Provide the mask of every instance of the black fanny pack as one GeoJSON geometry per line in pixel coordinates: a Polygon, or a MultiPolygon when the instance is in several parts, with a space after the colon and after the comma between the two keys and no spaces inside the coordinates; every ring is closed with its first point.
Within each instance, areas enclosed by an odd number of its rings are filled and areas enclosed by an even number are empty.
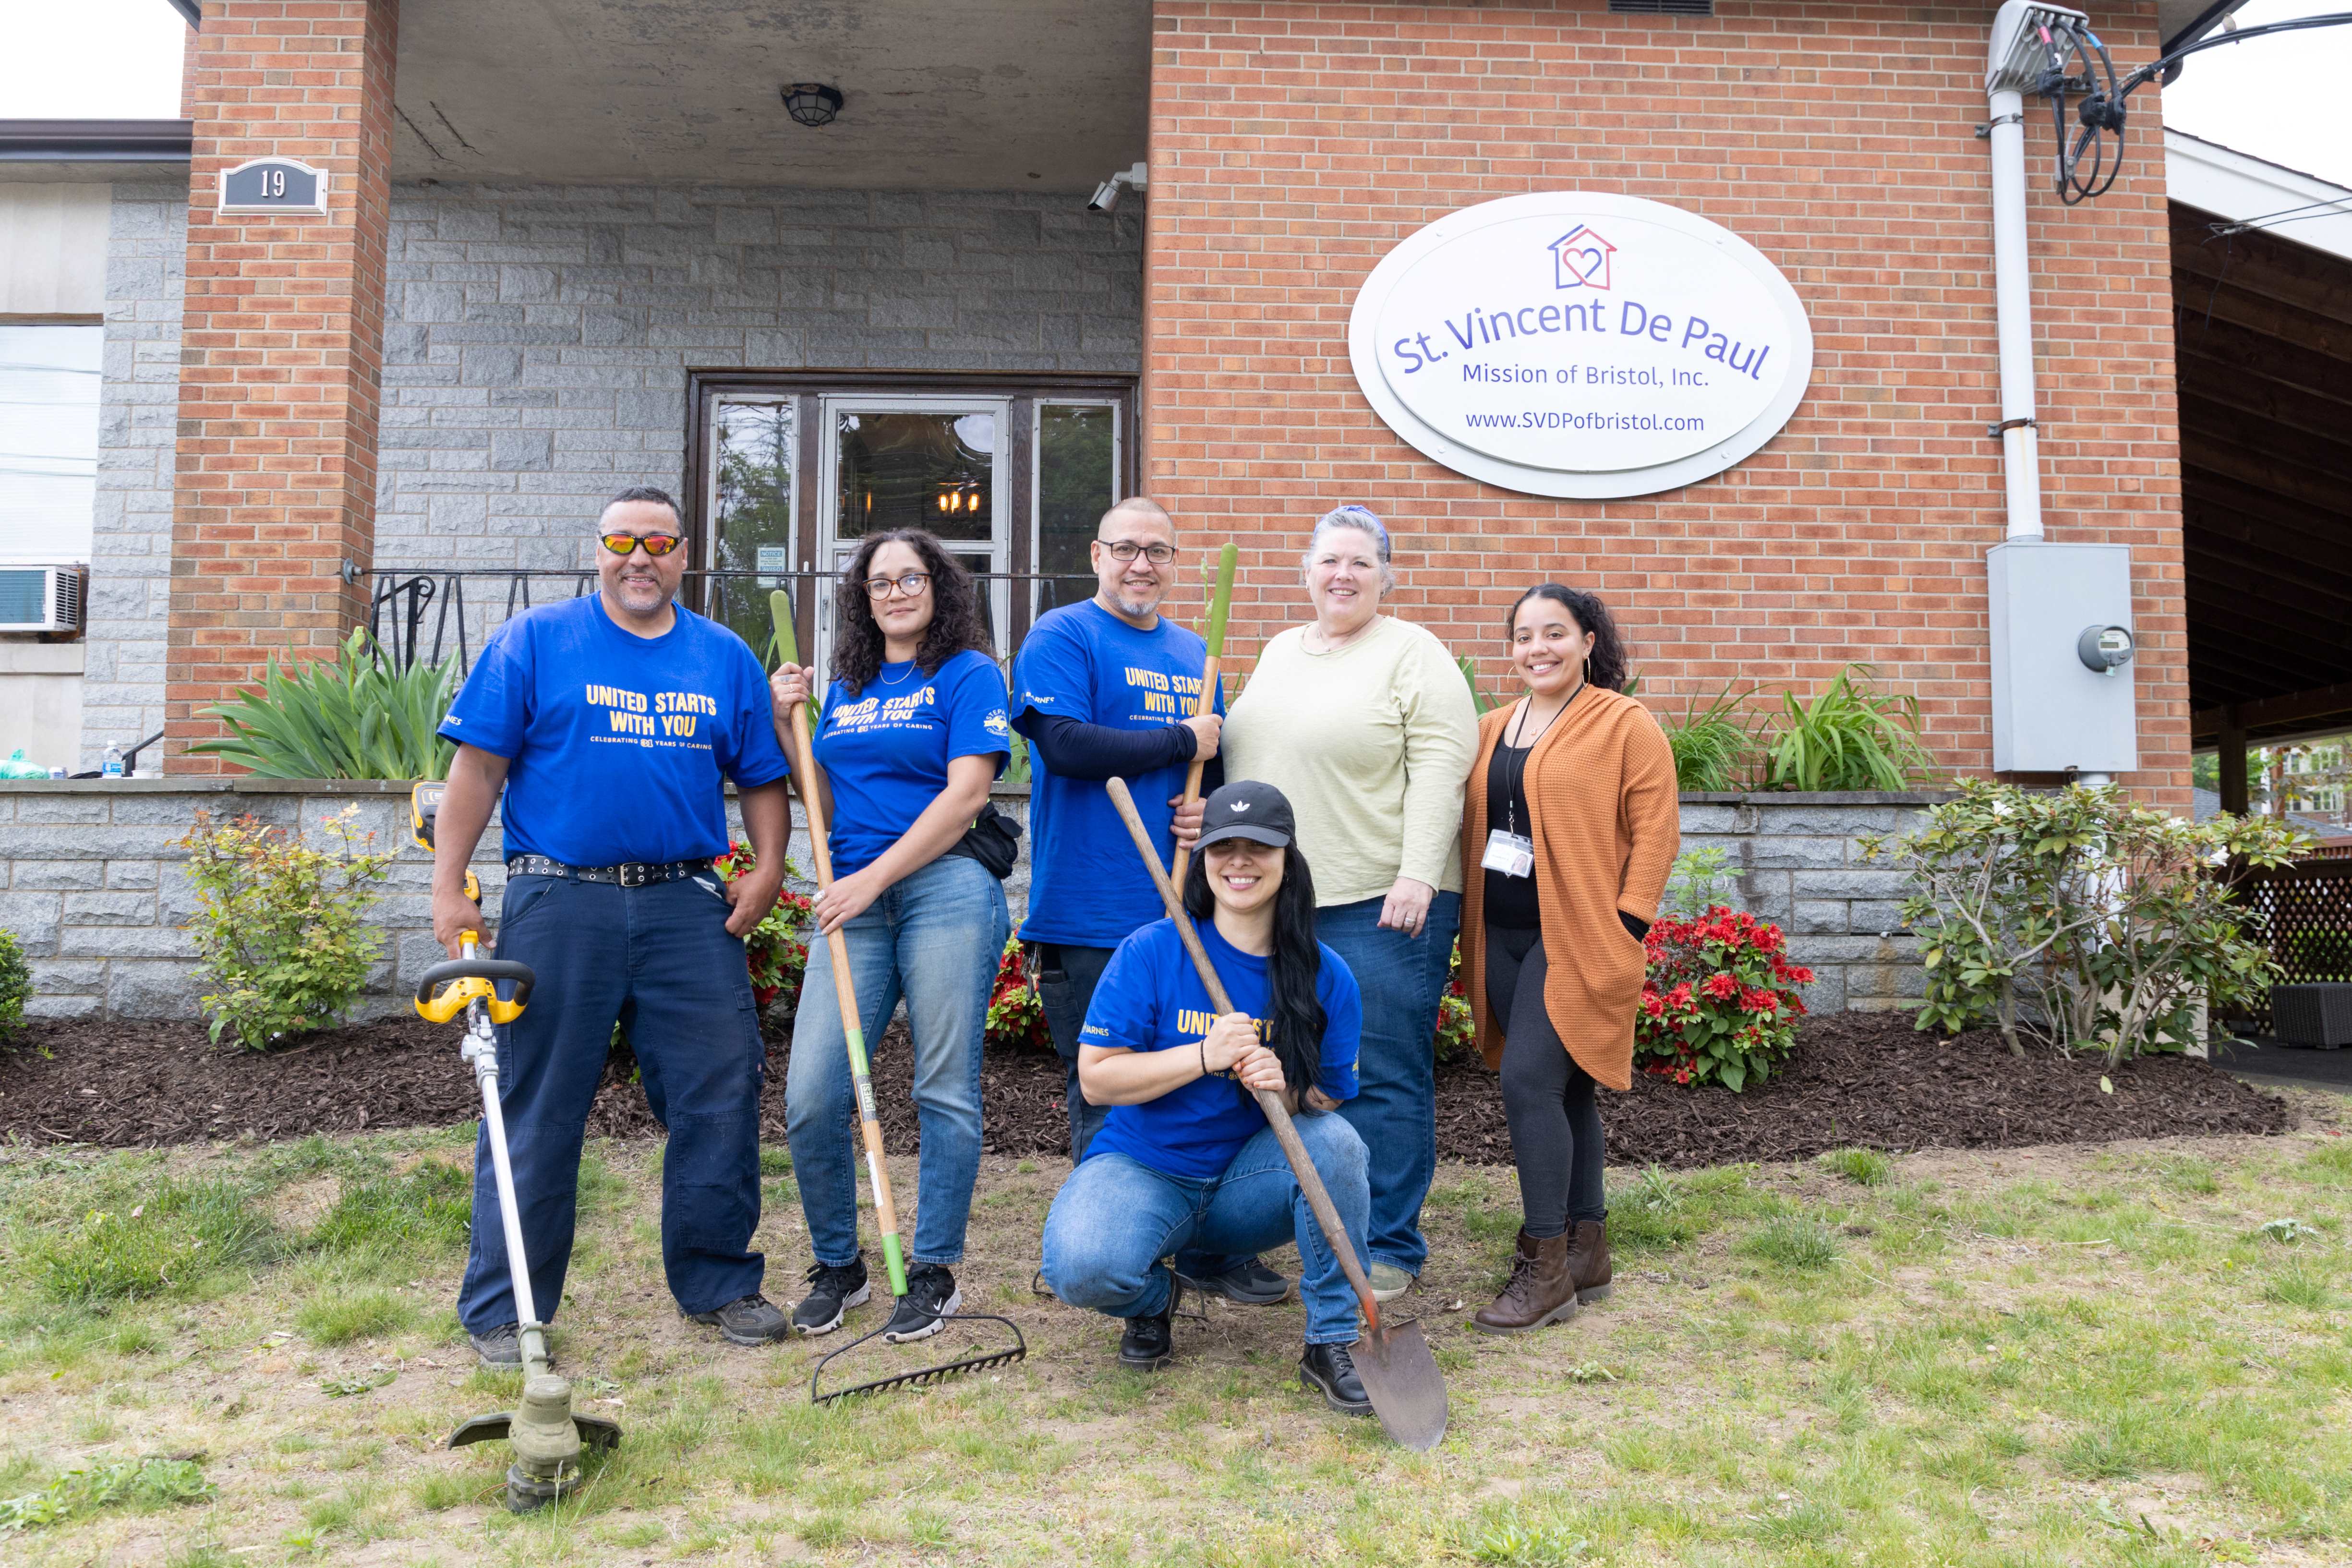
{"type": "Polygon", "coordinates": [[[1017,860],[1021,825],[991,802],[983,806],[970,829],[944,853],[974,858],[1000,880],[1009,877],[1017,860]]]}

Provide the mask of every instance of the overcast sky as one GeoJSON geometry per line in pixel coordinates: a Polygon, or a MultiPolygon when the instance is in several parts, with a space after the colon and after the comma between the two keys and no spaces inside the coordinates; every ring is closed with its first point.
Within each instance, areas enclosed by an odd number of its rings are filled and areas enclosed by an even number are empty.
{"type": "MultiPolygon", "coordinates": [[[[184,24],[165,0],[0,0],[0,118],[161,118],[177,115],[184,24]]],[[[2352,26],[2250,41],[2209,51],[2189,60],[2181,80],[2163,95],[2166,121],[2197,135],[2344,184],[2352,181],[2352,26]]],[[[2345,0],[2253,0],[2239,15],[2245,25],[2345,8],[2345,0]]],[[[2038,160],[2048,156],[2046,122],[2036,122],[2031,150],[2038,160]]],[[[2130,155],[2149,156],[2149,142],[2135,135],[2130,155]]],[[[2097,0],[2075,0],[2098,23],[2097,0]]],[[[2123,69],[2142,62],[2130,57],[2117,62],[2123,69]]]]}

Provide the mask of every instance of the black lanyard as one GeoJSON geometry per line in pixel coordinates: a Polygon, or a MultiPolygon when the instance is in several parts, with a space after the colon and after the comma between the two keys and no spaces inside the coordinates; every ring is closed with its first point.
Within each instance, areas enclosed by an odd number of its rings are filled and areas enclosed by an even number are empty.
{"type": "Polygon", "coordinates": [[[1578,686],[1539,729],[1536,736],[1522,747],[1513,747],[1505,740],[1503,749],[1511,754],[1506,761],[1505,767],[1512,769],[1506,792],[1507,818],[1506,834],[1516,838],[1516,802],[1523,785],[1525,771],[1535,747],[1585,687],[1585,681],[1580,678],[1578,686]]]}

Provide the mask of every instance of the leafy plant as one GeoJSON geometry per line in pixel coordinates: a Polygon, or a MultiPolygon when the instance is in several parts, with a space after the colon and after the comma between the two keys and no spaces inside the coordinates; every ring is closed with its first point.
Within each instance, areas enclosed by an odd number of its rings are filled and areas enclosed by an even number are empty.
{"type": "Polygon", "coordinates": [[[1696,692],[1686,701],[1681,721],[1664,726],[1664,732],[1673,754],[1679,788],[1685,791],[1727,793],[1738,789],[1757,747],[1755,726],[1743,706],[1755,689],[1736,692],[1728,684],[1703,709],[1698,708],[1696,692]]]}
{"type": "Polygon", "coordinates": [[[63,1472],[38,1491],[0,1500],[0,1531],[13,1531],[61,1523],[110,1507],[142,1510],[207,1500],[215,1491],[194,1459],[154,1458],[110,1461],[63,1472]]]}
{"type": "Polygon", "coordinates": [[[177,844],[189,849],[188,876],[200,907],[188,928],[200,955],[199,976],[215,989],[199,998],[215,1044],[228,1032],[250,1049],[263,1049],[282,1037],[340,1021],[360,991],[381,946],[381,936],[364,926],[364,915],[393,857],[371,852],[373,836],[354,831],[355,805],[327,819],[321,828],[331,847],[320,847],[247,815],[219,826],[199,811],[195,828],[177,844]]]}
{"type": "Polygon", "coordinates": [[[1644,940],[1649,964],[1635,1026],[1634,1059],[1643,1070],[1679,1084],[1718,1083],[1735,1092],[1765,1079],[1793,1045],[1797,1019],[1806,1009],[1794,987],[1812,981],[1811,970],[1787,963],[1785,935],[1777,925],[1715,903],[1693,920],[1662,912],[1644,940]]]}
{"type": "Polygon", "coordinates": [[[456,747],[436,735],[452,699],[454,668],[416,663],[397,670],[363,630],[354,630],[336,658],[291,663],[283,669],[272,655],[261,688],[205,710],[231,731],[228,737],[191,746],[190,752],[216,754],[265,778],[444,779],[456,747]]]}
{"type": "Polygon", "coordinates": [[[1490,711],[1499,704],[1481,690],[1477,682],[1475,661],[1471,656],[1463,655],[1456,658],[1457,667],[1461,671],[1472,697],[1475,710],[1480,717],[1490,711]]]}
{"type": "Polygon", "coordinates": [[[984,1046],[1007,1050],[1052,1052],[1055,1048],[1038,993],[1028,973],[1024,950],[1017,937],[1008,938],[991,992],[985,1020],[984,1046]]]}
{"type": "MultiPolygon", "coordinates": [[[[809,956],[809,937],[814,930],[812,900],[784,885],[772,909],[744,939],[755,1003],[763,1008],[788,992],[787,1006],[796,1006],[809,956]]],[[[756,855],[747,844],[731,843],[728,854],[714,861],[714,868],[729,883],[750,872],[756,864],[756,855]]],[[[787,883],[800,873],[788,856],[783,868],[787,883]]]]}
{"type": "Polygon", "coordinates": [[[1918,738],[1919,720],[1916,700],[1906,694],[1874,692],[1866,683],[1870,667],[1852,664],[1809,701],[1801,701],[1792,689],[1782,693],[1783,712],[1769,736],[1767,781],[1769,787],[1810,792],[1905,789],[1935,773],[1935,763],[1918,738]]]}
{"type": "Polygon", "coordinates": [[[2309,841],[2282,821],[2222,815],[2199,824],[2142,807],[2116,788],[2033,792],[2009,784],[1970,780],[1908,837],[1864,838],[1864,858],[1887,862],[1909,874],[1904,921],[1922,936],[1927,993],[1916,1026],[1954,1032],[1989,1017],[2000,1026],[2013,1054],[2022,1056],[2021,1013],[2031,1012],[2063,1050],[2101,1046],[2109,1068],[2143,1051],[2183,1049],[2192,1043],[2200,1002],[2221,1009],[2266,987],[2282,971],[2245,928],[2253,915],[2232,900],[2222,866],[2275,867],[2290,861],[2309,841]]]}
{"type": "Polygon", "coordinates": [[[21,944],[13,931],[0,927],[0,1047],[7,1044],[21,1031],[26,1004],[33,992],[30,970],[21,944]]]}
{"type": "Polygon", "coordinates": [[[1685,918],[1696,918],[1711,906],[1725,900],[1731,878],[1727,851],[1719,846],[1703,846],[1682,851],[1672,864],[1663,906],[1667,912],[1685,918]]]}

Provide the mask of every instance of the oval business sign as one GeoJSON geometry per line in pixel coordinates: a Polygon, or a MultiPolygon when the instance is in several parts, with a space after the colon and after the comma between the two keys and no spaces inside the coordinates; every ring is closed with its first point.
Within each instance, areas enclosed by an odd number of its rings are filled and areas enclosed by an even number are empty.
{"type": "Polygon", "coordinates": [[[1450,468],[1498,486],[1532,494],[1597,499],[1653,493],[1705,479],[1751,455],[1782,427],[1804,396],[1811,366],[1811,335],[1801,302],[1781,272],[1750,244],[1706,218],[1643,198],[1568,191],[1503,198],[1454,213],[1410,236],[1380,262],[1359,292],[1349,322],[1349,353],[1357,381],[1384,422],[1410,445],[1450,468]]]}

